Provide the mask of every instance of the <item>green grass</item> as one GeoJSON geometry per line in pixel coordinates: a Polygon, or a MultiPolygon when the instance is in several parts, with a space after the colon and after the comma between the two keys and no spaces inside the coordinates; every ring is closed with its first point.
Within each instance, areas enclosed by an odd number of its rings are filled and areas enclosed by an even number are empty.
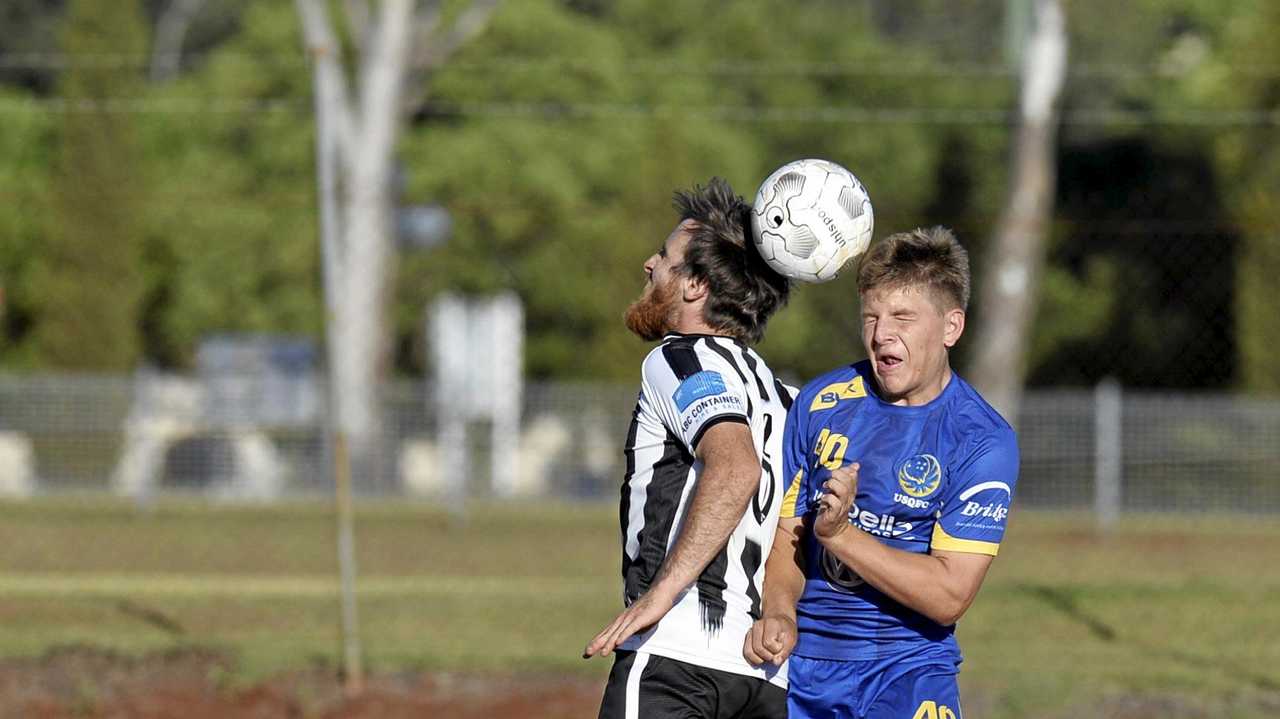
{"type": "MultiPolygon", "coordinates": [[[[1108,715],[1180,717],[1273,717],[1280,707],[1280,521],[1266,518],[1129,517],[1114,533],[1097,534],[1085,517],[1016,513],[1000,557],[958,633],[967,658],[961,675],[968,716],[1005,718],[1108,715]]],[[[224,649],[237,658],[236,678],[245,681],[318,662],[333,665],[340,654],[333,514],[320,503],[265,507],[164,503],[143,510],[124,503],[66,499],[0,504],[0,655],[38,655],[59,644],[87,644],[133,654],[190,645],[224,649]]],[[[604,678],[608,662],[580,660],[581,646],[619,608],[617,510],[606,505],[478,504],[464,523],[439,507],[415,504],[364,504],[357,511],[360,617],[367,664],[374,671],[433,669],[484,672],[569,672],[604,678]]]]}

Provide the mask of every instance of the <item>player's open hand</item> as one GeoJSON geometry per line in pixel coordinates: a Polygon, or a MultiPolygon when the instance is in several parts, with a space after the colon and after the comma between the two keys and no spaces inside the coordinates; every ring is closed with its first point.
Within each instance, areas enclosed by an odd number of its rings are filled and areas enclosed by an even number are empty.
{"type": "Polygon", "coordinates": [[[848,514],[856,495],[859,464],[853,463],[832,471],[830,478],[823,485],[823,491],[813,529],[818,541],[825,542],[834,539],[850,528],[848,514]]]}
{"type": "Polygon", "coordinates": [[[758,620],[753,624],[744,641],[743,656],[752,666],[759,666],[766,663],[779,667],[787,658],[797,643],[797,626],[793,617],[769,615],[758,620]]]}
{"type": "Polygon", "coordinates": [[[599,655],[606,656],[633,635],[652,626],[664,617],[674,604],[674,596],[652,589],[637,599],[591,640],[585,648],[583,654],[584,659],[599,655]]]}

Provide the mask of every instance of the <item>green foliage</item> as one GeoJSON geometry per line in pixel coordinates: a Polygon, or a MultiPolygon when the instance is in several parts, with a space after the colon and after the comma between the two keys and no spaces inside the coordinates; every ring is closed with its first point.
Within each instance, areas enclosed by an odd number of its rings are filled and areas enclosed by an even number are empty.
{"type": "MultiPolygon", "coordinates": [[[[432,80],[432,103],[438,114],[415,127],[403,143],[412,196],[444,203],[456,217],[455,236],[448,246],[405,262],[402,301],[413,308],[443,289],[477,294],[513,286],[528,304],[528,369],[533,376],[632,378],[643,346],[622,328],[621,313],[643,284],[641,265],[666,236],[676,220],[668,202],[672,191],[721,175],[750,200],[760,179],[785,161],[801,156],[827,156],[853,168],[873,192],[882,233],[905,228],[930,196],[943,138],[920,124],[879,124],[870,129],[808,116],[813,109],[862,110],[888,105],[961,102],[962,94],[939,83],[901,83],[892,78],[796,72],[795,67],[890,62],[903,54],[878,41],[866,23],[842,22],[830,5],[757,2],[619,2],[607,11],[577,13],[558,3],[543,0],[506,5],[485,35],[432,80]],[[715,18],[714,22],[689,24],[688,17],[715,18]],[[779,38],[804,37],[804,43],[777,42],[779,38]]],[[[855,297],[849,280],[824,287],[798,287],[791,305],[776,318],[763,349],[774,365],[805,377],[847,360],[857,344],[855,297]]],[[[405,333],[420,316],[410,310],[402,315],[405,333]]]]}
{"type": "Polygon", "coordinates": [[[297,19],[290,3],[253,4],[244,17],[242,31],[207,57],[201,69],[149,93],[155,101],[191,106],[189,113],[148,115],[143,129],[147,172],[155,188],[147,215],[148,240],[155,266],[145,324],[150,358],[168,365],[187,365],[201,336],[219,331],[265,331],[320,336],[321,302],[312,161],[314,146],[309,98],[310,75],[302,58],[297,19]]]}
{"type": "Polygon", "coordinates": [[[77,62],[63,75],[59,94],[65,102],[52,187],[54,218],[40,262],[34,269],[32,281],[41,291],[32,301],[35,318],[31,341],[41,362],[58,368],[128,369],[140,356],[137,317],[143,290],[139,230],[140,208],[147,192],[134,170],[139,155],[132,114],[116,111],[112,103],[136,97],[141,78],[92,61],[114,53],[137,54],[145,51],[146,31],[136,1],[107,5],[89,0],[71,2],[63,38],[64,51],[77,62]]]}
{"type": "MultiPolygon", "coordinates": [[[[18,58],[45,53],[57,46],[57,29],[64,10],[65,0],[8,0],[0,5],[0,54],[18,58]]],[[[49,67],[37,62],[0,68],[0,83],[17,85],[29,89],[49,91],[56,77],[49,67]]]]}
{"type": "MultiPolygon", "coordinates": [[[[674,224],[670,192],[723,175],[749,200],[763,175],[799,156],[826,156],[852,168],[872,192],[878,237],[920,225],[953,225],[981,268],[985,242],[1003,200],[1009,128],[986,113],[1009,109],[1017,87],[1005,68],[1004,4],[972,0],[803,0],[523,0],[503,4],[484,33],[425,81],[428,104],[404,129],[399,155],[405,173],[401,204],[442,203],[454,215],[454,236],[441,248],[400,254],[392,298],[399,372],[421,372],[422,307],[443,290],[478,295],[514,288],[527,303],[527,368],[532,377],[631,379],[645,346],[622,328],[621,313],[643,284],[641,265],[674,224]]],[[[138,361],[186,367],[201,336],[220,331],[271,331],[320,337],[323,329],[314,190],[310,76],[292,3],[235,1],[207,6],[187,37],[194,57],[176,82],[146,87],[142,68],[90,62],[3,74],[6,125],[0,150],[0,283],[5,293],[0,365],[122,368],[138,361]],[[137,99],[139,112],[61,112],[38,104],[55,79],[63,92],[137,99]]],[[[1185,121],[1186,112],[1275,111],[1280,93],[1274,73],[1241,70],[1280,64],[1268,31],[1280,21],[1274,3],[1206,0],[1074,1],[1067,4],[1074,69],[1066,93],[1068,113],[1120,113],[1118,122],[1067,123],[1061,131],[1059,202],[1030,361],[1033,383],[1087,383],[1114,372],[1130,385],[1278,387],[1277,305],[1269,284],[1280,271],[1280,223],[1272,201],[1280,187],[1273,124],[1185,121]]],[[[782,374],[798,381],[861,355],[853,280],[845,277],[826,285],[797,287],[790,304],[773,319],[762,351],[782,374]]],[[[99,35],[80,34],[81,52],[147,53],[136,0],[122,9],[21,2],[6,6],[0,52],[48,52],[49,27],[100,17],[99,35]]],[[[444,3],[449,19],[467,3],[444,3]]]]}
{"type": "MultiPolygon", "coordinates": [[[[55,113],[41,109],[8,113],[6,132],[0,139],[0,184],[12,210],[0,213],[0,277],[7,295],[0,360],[9,367],[75,366],[90,369],[126,369],[141,360],[177,367],[189,364],[201,336],[221,331],[263,331],[320,335],[322,325],[312,161],[310,75],[303,60],[295,12],[290,3],[255,3],[244,12],[239,31],[203,56],[194,71],[163,87],[142,85],[143,63],[105,63],[102,58],[145,57],[141,20],[117,8],[87,1],[79,12],[106,14],[95,33],[78,40],[90,54],[64,74],[66,92],[136,102],[138,111],[55,113]],[[103,334],[121,348],[103,352],[103,334]]],[[[229,21],[221,12],[213,14],[213,29],[223,33],[229,21]]],[[[33,97],[7,94],[0,98],[16,107],[33,97]]],[[[81,37],[70,29],[77,16],[68,14],[68,40],[81,37]]],[[[198,42],[211,30],[192,28],[198,42]]]]}
{"type": "MultiPolygon", "coordinates": [[[[1258,55],[1242,56],[1241,28],[1255,26],[1261,6],[1249,1],[1153,0],[1118,5],[1100,0],[1067,3],[1072,71],[1065,93],[1065,112],[1087,121],[1068,121],[1061,127],[1056,220],[1036,323],[1029,377],[1032,384],[1088,384],[1110,374],[1131,387],[1229,387],[1251,374],[1250,337],[1272,336],[1247,328],[1247,307],[1270,306],[1272,316],[1279,312],[1270,293],[1259,294],[1241,280],[1255,270],[1246,260],[1255,242],[1271,242],[1255,231],[1241,205],[1238,192],[1251,185],[1241,167],[1227,160],[1229,147],[1264,156],[1276,133],[1274,126],[1248,118],[1265,97],[1245,91],[1261,62],[1258,55]]],[[[1248,389],[1262,389],[1256,381],[1245,380],[1248,389]]]]}
{"type": "MultiPolygon", "coordinates": [[[[1240,358],[1239,382],[1245,390],[1280,393],[1280,307],[1275,287],[1280,271],[1280,206],[1275,199],[1280,191],[1280,152],[1275,143],[1275,122],[1223,134],[1215,138],[1215,158],[1222,173],[1236,179],[1229,189],[1229,198],[1243,236],[1235,267],[1235,328],[1240,358]]],[[[1274,68],[1280,59],[1271,29],[1280,21],[1280,7],[1274,3],[1240,0],[1221,32],[1224,51],[1196,75],[1196,92],[1229,107],[1244,106],[1273,117],[1280,108],[1280,78],[1273,73],[1258,73],[1224,82],[1224,66],[1274,68]]]]}
{"type": "MultiPolygon", "coordinates": [[[[4,293],[0,303],[0,316],[3,320],[3,330],[0,334],[0,354],[10,366],[25,366],[37,363],[28,338],[40,296],[35,269],[39,262],[49,218],[53,213],[49,197],[52,158],[56,147],[55,117],[39,112],[14,112],[7,115],[5,131],[0,134],[0,195],[7,211],[0,211],[0,289],[4,293]]],[[[24,94],[0,90],[0,102],[16,104],[27,99],[24,94]]]]}
{"type": "Polygon", "coordinates": [[[1219,182],[1194,183],[1180,189],[1185,203],[1202,206],[1201,223],[1210,225],[1196,241],[1219,246],[1206,262],[1184,270],[1195,281],[1192,288],[1220,287],[1224,295],[1219,311],[1198,331],[1216,346],[1233,348],[1233,356],[1225,360],[1219,350],[1217,362],[1236,366],[1224,380],[1248,391],[1280,392],[1280,349],[1274,339],[1280,332],[1280,307],[1273,281],[1280,272],[1280,214],[1274,199],[1280,191],[1280,151],[1276,150],[1274,121],[1265,119],[1280,109],[1280,80],[1273,71],[1280,61],[1272,30],[1280,20],[1280,5],[1252,0],[1181,0],[1174,2],[1146,0],[1136,12],[1120,15],[1141,18],[1142,24],[1108,23],[1110,31],[1132,39],[1126,44],[1114,43],[1139,57],[1155,58],[1154,68],[1163,74],[1152,82],[1132,82],[1127,101],[1150,107],[1157,117],[1177,118],[1187,112],[1202,112],[1211,118],[1205,127],[1181,126],[1151,134],[1146,141],[1204,157],[1213,169],[1219,182]],[[1222,208],[1205,213],[1203,197],[1212,195],[1222,208]]]}

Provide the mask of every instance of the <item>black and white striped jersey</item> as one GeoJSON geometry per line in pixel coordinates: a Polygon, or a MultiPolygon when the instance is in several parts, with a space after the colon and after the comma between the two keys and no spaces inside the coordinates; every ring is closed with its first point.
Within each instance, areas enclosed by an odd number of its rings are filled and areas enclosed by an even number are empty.
{"type": "Polygon", "coordinates": [[[742,656],[744,637],[760,614],[765,560],[771,547],[784,491],[782,430],[795,390],[781,383],[755,351],[730,337],[670,334],[646,357],[642,369],[642,384],[625,445],[626,474],[621,493],[621,518],[625,601],[629,604],[647,590],[677,538],[703,466],[695,454],[707,428],[725,421],[749,425],[761,471],[758,491],[725,546],[693,584],[683,591],[672,610],[651,630],[628,640],[621,648],[643,651],[719,670],[762,677],[785,687],[785,670],[752,667],[742,656]]]}

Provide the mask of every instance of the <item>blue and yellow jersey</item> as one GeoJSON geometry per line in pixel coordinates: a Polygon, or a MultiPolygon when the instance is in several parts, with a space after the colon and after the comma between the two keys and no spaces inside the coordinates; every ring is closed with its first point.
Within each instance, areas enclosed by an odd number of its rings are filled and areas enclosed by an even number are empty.
{"type": "MultiPolygon", "coordinates": [[[[831,371],[803,387],[789,411],[784,440],[784,471],[790,480],[781,511],[781,517],[803,517],[816,510],[818,498],[831,470],[856,461],[860,464],[857,492],[848,518],[853,525],[897,549],[921,553],[942,550],[995,555],[1002,539],[1018,471],[1019,458],[1014,431],[966,382],[954,374],[944,391],[927,405],[907,407],[888,404],[876,397],[869,361],[831,371]]],[[[922,641],[939,642],[959,660],[953,632],[881,593],[824,550],[810,532],[804,540],[806,585],[796,610],[800,637],[795,653],[814,658],[864,660],[880,654],[904,651],[922,641]]]]}

